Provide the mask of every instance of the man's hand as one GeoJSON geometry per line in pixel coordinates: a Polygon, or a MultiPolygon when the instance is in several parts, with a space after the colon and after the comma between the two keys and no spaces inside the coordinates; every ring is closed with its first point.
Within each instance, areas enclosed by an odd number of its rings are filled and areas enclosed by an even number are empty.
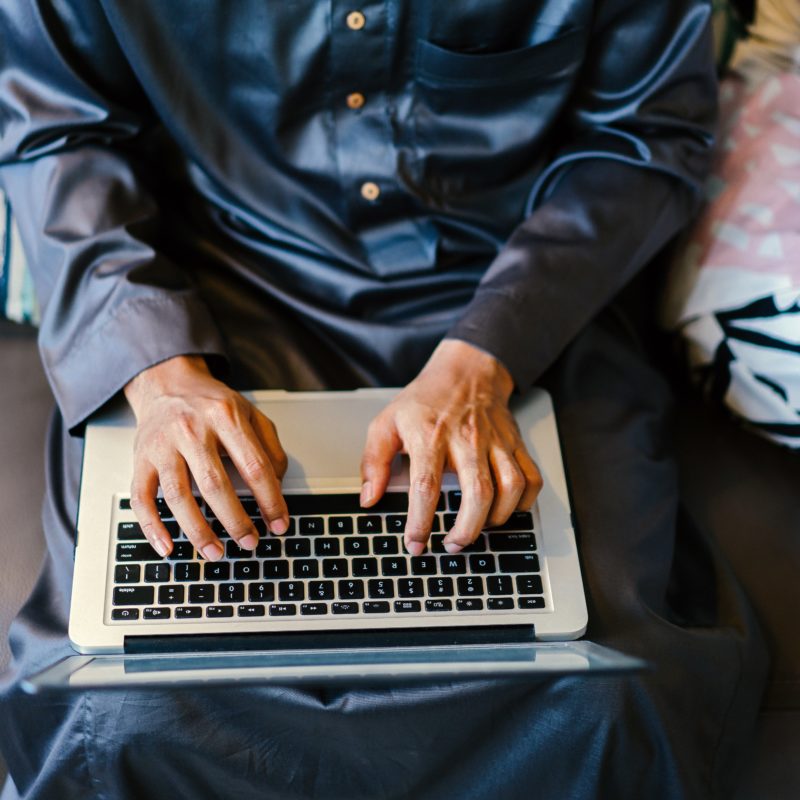
{"type": "Polygon", "coordinates": [[[439,495],[443,470],[448,467],[456,471],[462,491],[462,500],[455,524],[444,540],[447,552],[454,553],[474,542],[483,527],[503,524],[514,510],[530,509],[542,485],[541,476],[525,447],[507,403],[514,385],[509,373],[494,357],[463,341],[445,340],[439,345],[422,371],[371,424],[362,461],[362,505],[371,506],[384,494],[390,475],[390,465],[397,452],[407,452],[410,463],[409,509],[405,533],[405,546],[410,553],[418,555],[425,550],[439,495]]]}
{"type": "Polygon", "coordinates": [[[222,524],[241,547],[252,550],[257,546],[258,532],[239,501],[223,465],[221,453],[226,452],[256,499],[263,517],[273,533],[282,534],[288,529],[288,511],[281,493],[280,481],[288,465],[273,423],[236,392],[212,377],[204,360],[195,356],[178,356],[145,370],[128,383],[124,391],[137,419],[131,505],[149,542],[163,556],[172,550],[172,539],[159,518],[155,502],[158,486],[181,528],[195,547],[206,559],[214,561],[222,557],[224,549],[204,518],[192,494],[190,475],[194,479],[201,494],[222,524]]]}

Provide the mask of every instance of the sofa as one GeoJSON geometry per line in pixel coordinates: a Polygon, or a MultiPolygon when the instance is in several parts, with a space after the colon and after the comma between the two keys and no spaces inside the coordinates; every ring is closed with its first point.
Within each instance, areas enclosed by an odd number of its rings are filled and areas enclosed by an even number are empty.
{"type": "MultiPolygon", "coordinates": [[[[797,619],[800,602],[800,455],[773,445],[739,428],[717,409],[706,408],[682,382],[679,370],[672,370],[677,397],[676,436],[684,500],[690,514],[709,530],[721,531],[718,540],[751,599],[762,624],[772,657],[772,671],[749,764],[745,765],[739,792],[733,800],[788,800],[800,797],[800,639],[797,619]]],[[[33,328],[0,321],[0,417],[4,422],[0,429],[0,545],[0,671],[9,661],[7,634],[9,624],[33,586],[44,549],[39,509],[44,488],[43,444],[52,398],[38,359],[33,328]]],[[[5,777],[5,767],[0,761],[0,785],[5,777]]],[[[665,363],[665,371],[669,374],[673,365],[665,363]]]]}

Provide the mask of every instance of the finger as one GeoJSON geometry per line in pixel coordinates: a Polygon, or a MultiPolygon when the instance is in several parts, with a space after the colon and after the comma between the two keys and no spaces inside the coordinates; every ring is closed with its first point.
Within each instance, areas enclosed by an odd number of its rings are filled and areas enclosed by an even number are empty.
{"type": "Polygon", "coordinates": [[[151,545],[162,557],[166,557],[172,550],[172,539],[162,521],[158,512],[155,500],[159,483],[157,470],[148,462],[141,462],[136,464],[131,487],[131,508],[134,512],[144,535],[151,545]]]}
{"type": "Polygon", "coordinates": [[[514,454],[516,461],[520,468],[524,476],[526,484],[517,506],[518,510],[525,511],[530,510],[537,498],[543,486],[543,479],[537,466],[523,445],[519,445],[514,454]]]}
{"type": "Polygon", "coordinates": [[[456,553],[473,542],[479,535],[486,520],[494,498],[494,489],[491,476],[488,453],[465,443],[456,442],[451,444],[450,458],[457,474],[462,494],[461,504],[453,527],[444,540],[445,549],[450,553],[456,553]]]}
{"type": "Polygon", "coordinates": [[[409,459],[409,495],[408,512],[404,537],[405,548],[414,556],[420,555],[425,549],[431,533],[432,523],[440,495],[442,475],[446,454],[444,447],[434,441],[420,438],[407,444],[409,459]]]}
{"type": "Polygon", "coordinates": [[[282,479],[288,467],[288,458],[279,439],[276,427],[272,421],[253,407],[251,422],[253,428],[268,456],[278,480],[282,479]]]}
{"type": "Polygon", "coordinates": [[[210,432],[202,442],[194,442],[182,449],[182,454],[201,494],[217,518],[228,533],[242,548],[253,550],[258,546],[258,535],[253,522],[245,511],[225,469],[214,434],[210,432]]]}
{"type": "Polygon", "coordinates": [[[390,478],[392,461],[401,448],[402,444],[396,429],[393,418],[387,415],[379,415],[369,425],[366,442],[362,457],[360,468],[362,483],[360,501],[362,506],[368,507],[373,505],[383,496],[390,478]]]}
{"type": "Polygon", "coordinates": [[[497,444],[490,448],[489,455],[490,464],[494,478],[495,495],[487,520],[488,526],[502,525],[507,520],[517,507],[526,487],[526,480],[521,468],[506,447],[497,444]]]}
{"type": "MultiPolygon", "coordinates": [[[[287,505],[282,495],[280,483],[273,467],[272,463],[259,438],[249,423],[244,422],[236,428],[224,428],[217,431],[219,436],[237,470],[254,495],[262,515],[273,533],[283,534],[288,530],[289,520],[287,505]]],[[[241,505],[237,498],[237,504],[241,505]]]]}
{"type": "Polygon", "coordinates": [[[219,560],[224,555],[224,549],[219,539],[215,536],[202,513],[192,493],[188,467],[186,463],[179,453],[175,452],[170,460],[158,465],[159,479],[164,497],[184,533],[195,548],[209,561],[219,560]]]}

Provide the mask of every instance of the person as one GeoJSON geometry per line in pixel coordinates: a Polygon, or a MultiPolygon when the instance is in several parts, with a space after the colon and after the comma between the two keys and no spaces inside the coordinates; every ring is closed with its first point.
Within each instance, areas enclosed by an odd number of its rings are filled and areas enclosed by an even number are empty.
{"type": "Polygon", "coordinates": [[[597,314],[694,214],[712,146],[715,104],[707,2],[644,3],[633,0],[544,0],[531,4],[417,1],[176,3],[69,0],[5,1],[0,19],[0,175],[20,226],[42,309],[40,351],[57,403],[49,438],[44,527],[49,551],[38,586],[11,631],[15,662],[0,689],[2,745],[13,781],[8,797],[486,797],[665,798],[728,796],[764,684],[764,654],[747,605],[714,549],[679,512],[674,463],[668,450],[670,389],[644,356],[620,308],[597,314]],[[17,679],[68,651],[66,625],[82,427],[92,414],[123,392],[137,418],[132,504],[152,544],[164,554],[172,546],[154,510],[158,487],[204,558],[219,559],[222,550],[190,495],[190,477],[233,537],[249,550],[257,534],[221,469],[223,450],[246,480],[272,532],[282,534],[288,521],[279,481],[286,462],[277,430],[237,392],[244,388],[327,389],[389,384],[406,387],[371,425],[363,462],[365,508],[380,498],[394,453],[409,453],[411,481],[405,548],[423,550],[443,469],[456,470],[465,498],[447,543],[451,553],[535,498],[541,480],[507,409],[513,390],[523,391],[545,373],[556,402],[579,522],[593,639],[648,658],[655,670],[644,677],[516,683],[485,681],[382,689],[229,689],[223,692],[83,694],[54,702],[22,696],[17,679]],[[687,540],[706,555],[687,571],[678,556],[687,540]],[[687,598],[706,597],[712,584],[727,602],[695,610],[687,598]]]}

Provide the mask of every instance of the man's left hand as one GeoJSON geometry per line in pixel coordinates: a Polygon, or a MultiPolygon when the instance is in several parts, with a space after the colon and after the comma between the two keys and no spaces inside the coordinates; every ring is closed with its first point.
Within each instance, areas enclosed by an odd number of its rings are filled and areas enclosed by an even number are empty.
{"type": "Polygon", "coordinates": [[[391,462],[398,452],[408,453],[410,474],[408,515],[405,532],[405,548],[413,555],[419,555],[426,547],[439,496],[443,472],[447,467],[457,474],[463,497],[454,525],[444,540],[446,550],[452,554],[473,543],[483,528],[501,524],[516,510],[529,510],[543,485],[540,473],[526,449],[508,403],[514,383],[507,369],[493,356],[461,340],[443,340],[422,371],[371,423],[362,460],[362,505],[368,507],[376,503],[384,493],[390,477],[391,462]]]}

